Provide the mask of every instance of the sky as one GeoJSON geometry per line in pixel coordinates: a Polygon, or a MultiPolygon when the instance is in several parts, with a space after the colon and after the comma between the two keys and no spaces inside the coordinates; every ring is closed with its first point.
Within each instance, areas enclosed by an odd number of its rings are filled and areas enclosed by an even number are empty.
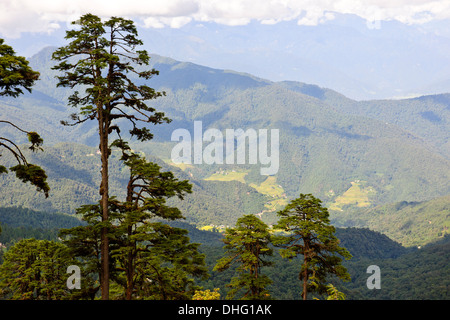
{"type": "Polygon", "coordinates": [[[353,99],[366,99],[404,97],[445,92],[450,92],[450,0],[274,0],[71,0],[0,0],[0,36],[21,55],[30,57],[46,46],[60,46],[65,44],[64,36],[72,21],[89,12],[106,19],[115,16],[133,19],[149,52],[158,54],[215,68],[246,72],[273,81],[291,80],[314,84],[333,89],[353,99]]]}
{"type": "Polygon", "coordinates": [[[18,38],[24,33],[50,33],[62,28],[82,14],[88,12],[104,17],[119,16],[136,19],[140,25],[146,27],[161,28],[165,27],[178,28],[192,21],[200,22],[214,22],[227,25],[245,25],[253,21],[257,21],[263,24],[275,24],[282,21],[295,21],[300,25],[314,26],[334,18],[336,13],[354,14],[371,22],[390,20],[395,20],[408,24],[422,24],[430,21],[450,18],[450,1],[446,0],[435,1],[423,0],[372,0],[368,1],[352,0],[225,0],[121,0],[0,0],[0,35],[5,38],[18,38]]]}

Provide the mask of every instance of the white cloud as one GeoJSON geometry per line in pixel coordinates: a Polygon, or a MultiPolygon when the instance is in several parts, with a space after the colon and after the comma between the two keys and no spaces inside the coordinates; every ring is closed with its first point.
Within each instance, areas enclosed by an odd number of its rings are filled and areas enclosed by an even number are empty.
{"type": "Polygon", "coordinates": [[[423,23],[436,19],[450,18],[450,0],[431,1],[427,0],[301,0],[166,0],[42,0],[0,0],[0,35],[6,37],[17,37],[23,32],[51,32],[60,27],[65,28],[68,23],[83,13],[90,12],[103,17],[118,16],[132,18],[144,26],[160,28],[165,27],[179,28],[191,21],[206,22],[212,21],[223,24],[232,25],[244,25],[253,20],[266,24],[273,24],[283,21],[293,20],[302,25],[316,25],[334,18],[334,13],[344,13],[355,14],[369,21],[396,20],[409,24],[418,23],[423,23]]]}
{"type": "Polygon", "coordinates": [[[144,26],[148,28],[150,27],[153,28],[163,28],[167,26],[171,27],[172,28],[180,28],[185,25],[191,21],[192,21],[192,18],[188,17],[181,16],[179,17],[149,17],[144,19],[144,26]]]}
{"type": "Polygon", "coordinates": [[[2,0],[0,3],[0,35],[13,38],[19,37],[22,32],[51,32],[60,27],[59,24],[42,18],[42,13],[35,10],[28,10],[23,7],[19,1],[6,1],[2,0]]]}

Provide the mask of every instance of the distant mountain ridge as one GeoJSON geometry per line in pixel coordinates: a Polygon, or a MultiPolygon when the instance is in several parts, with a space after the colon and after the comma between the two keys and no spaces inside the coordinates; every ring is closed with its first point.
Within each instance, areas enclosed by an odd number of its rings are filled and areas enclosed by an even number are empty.
{"type": "Polygon", "coordinates": [[[393,97],[442,93],[449,92],[450,66],[449,62],[450,50],[448,39],[448,19],[428,24],[405,24],[395,20],[371,22],[351,14],[334,14],[334,19],[312,26],[300,26],[295,19],[291,21],[281,21],[272,25],[266,25],[253,21],[244,26],[225,26],[207,22],[199,24],[193,21],[178,29],[167,28],[155,29],[141,29],[140,33],[149,50],[180,60],[194,62],[220,69],[231,69],[243,71],[276,81],[293,80],[314,84],[333,89],[357,100],[382,99],[393,97]]]}
{"type": "MultiPolygon", "coordinates": [[[[255,20],[243,26],[229,26],[218,23],[194,20],[179,28],[148,28],[138,24],[139,35],[148,51],[171,57],[180,61],[188,61],[218,69],[230,69],[242,71],[275,81],[292,80],[318,85],[335,90],[357,100],[384,99],[450,92],[450,70],[449,19],[437,20],[430,23],[407,24],[394,20],[370,21],[352,14],[341,14],[333,12],[333,19],[320,22],[317,26],[298,25],[296,19],[267,25],[255,20]]],[[[30,57],[46,44],[59,46],[65,43],[65,26],[48,34],[22,33],[21,37],[8,39],[11,45],[22,55],[30,57]]]]}

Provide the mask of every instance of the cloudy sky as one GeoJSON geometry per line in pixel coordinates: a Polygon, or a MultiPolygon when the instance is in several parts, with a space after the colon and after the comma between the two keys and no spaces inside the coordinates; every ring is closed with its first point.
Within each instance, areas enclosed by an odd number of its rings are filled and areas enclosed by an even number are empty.
{"type": "Polygon", "coordinates": [[[245,72],[274,81],[291,80],[314,84],[333,89],[355,99],[366,99],[409,96],[432,93],[450,92],[450,0],[206,0],[0,0],[0,36],[21,55],[30,57],[45,47],[64,45],[64,36],[72,21],[89,12],[105,18],[116,16],[133,19],[138,27],[140,36],[149,52],[210,67],[245,72]]]}
{"type": "Polygon", "coordinates": [[[66,24],[87,11],[104,17],[119,16],[137,19],[141,26],[157,28],[169,27],[178,28],[192,21],[205,22],[213,22],[229,25],[244,25],[252,21],[258,21],[264,24],[274,24],[281,21],[295,21],[300,25],[316,25],[334,18],[335,13],[345,13],[354,14],[369,21],[397,20],[409,24],[419,24],[435,20],[450,18],[450,0],[434,1],[424,0],[305,0],[163,0],[40,0],[0,0],[0,36],[7,38],[17,38],[27,32],[50,33],[66,26],[66,24]]]}

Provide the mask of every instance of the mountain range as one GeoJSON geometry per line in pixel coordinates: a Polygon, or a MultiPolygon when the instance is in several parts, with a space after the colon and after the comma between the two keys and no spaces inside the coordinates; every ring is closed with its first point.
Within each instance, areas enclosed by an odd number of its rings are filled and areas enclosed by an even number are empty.
{"type": "MultiPolygon", "coordinates": [[[[431,95],[408,99],[356,101],[333,90],[295,81],[273,81],[230,70],[215,69],[158,55],[151,53],[151,67],[161,72],[147,84],[156,89],[166,91],[166,96],[151,102],[157,109],[165,112],[173,121],[169,124],[150,127],[155,136],[153,141],[131,145],[172,170],[194,182],[194,196],[182,204],[187,220],[200,226],[234,224],[235,218],[244,213],[258,213],[270,223],[274,220],[274,211],[301,193],[313,193],[329,207],[336,222],[344,221],[348,225],[354,225],[361,213],[377,207],[403,202],[425,202],[450,195],[450,94],[431,95]],[[171,151],[175,144],[171,139],[172,131],[181,128],[192,130],[194,121],[201,121],[204,129],[213,128],[223,132],[227,129],[278,129],[280,133],[279,171],[274,176],[262,176],[256,165],[177,165],[171,162],[171,151]]],[[[44,153],[30,154],[30,159],[42,165],[48,173],[53,193],[65,196],[39,200],[39,195],[29,197],[31,188],[27,189],[16,182],[11,175],[0,177],[1,188],[15,191],[0,195],[0,206],[23,205],[42,210],[50,210],[70,213],[81,203],[95,200],[99,171],[99,163],[95,153],[98,144],[94,122],[67,128],[59,123],[72,113],[66,102],[71,91],[56,87],[55,72],[51,70],[51,54],[55,48],[49,47],[30,57],[30,65],[42,75],[31,93],[15,99],[0,98],[0,118],[12,121],[27,129],[39,132],[44,140],[44,153]]],[[[120,195],[121,185],[126,177],[119,165],[114,165],[112,176],[117,178],[112,186],[120,195]]],[[[26,144],[26,138],[7,128],[1,127],[2,136],[26,144]]],[[[443,225],[432,238],[446,233],[443,225]]],[[[371,219],[367,218],[360,226],[368,224],[371,219]]],[[[413,221],[404,228],[410,231],[413,221]]],[[[6,154],[1,160],[8,161],[6,154]]]]}
{"type": "Polygon", "coordinates": [[[316,26],[300,26],[294,21],[285,21],[270,25],[261,24],[255,21],[243,26],[225,26],[212,23],[190,23],[180,28],[142,29],[141,33],[146,43],[153,48],[158,48],[158,53],[185,61],[189,61],[222,69],[228,68],[243,71],[276,81],[291,80],[320,85],[337,91],[356,100],[367,100],[405,97],[449,92],[450,71],[448,65],[450,48],[448,44],[448,20],[414,25],[392,20],[370,22],[360,17],[350,14],[335,14],[334,19],[320,23],[316,26]]]}
{"type": "MultiPolygon", "coordinates": [[[[318,85],[335,90],[356,100],[388,99],[450,92],[450,72],[449,19],[438,19],[425,23],[410,24],[396,20],[369,21],[354,14],[347,13],[329,12],[334,17],[314,25],[299,25],[296,19],[269,24],[254,20],[242,25],[233,25],[204,21],[192,21],[182,26],[174,28],[169,27],[161,28],[138,24],[139,35],[147,46],[147,50],[182,61],[188,61],[218,69],[229,69],[242,71],[275,81],[291,80],[318,85]]],[[[64,46],[65,26],[50,33],[23,33],[21,37],[6,39],[20,54],[29,58],[45,46],[64,46]]],[[[372,11],[375,7],[369,6],[367,10],[372,11]]]]}

